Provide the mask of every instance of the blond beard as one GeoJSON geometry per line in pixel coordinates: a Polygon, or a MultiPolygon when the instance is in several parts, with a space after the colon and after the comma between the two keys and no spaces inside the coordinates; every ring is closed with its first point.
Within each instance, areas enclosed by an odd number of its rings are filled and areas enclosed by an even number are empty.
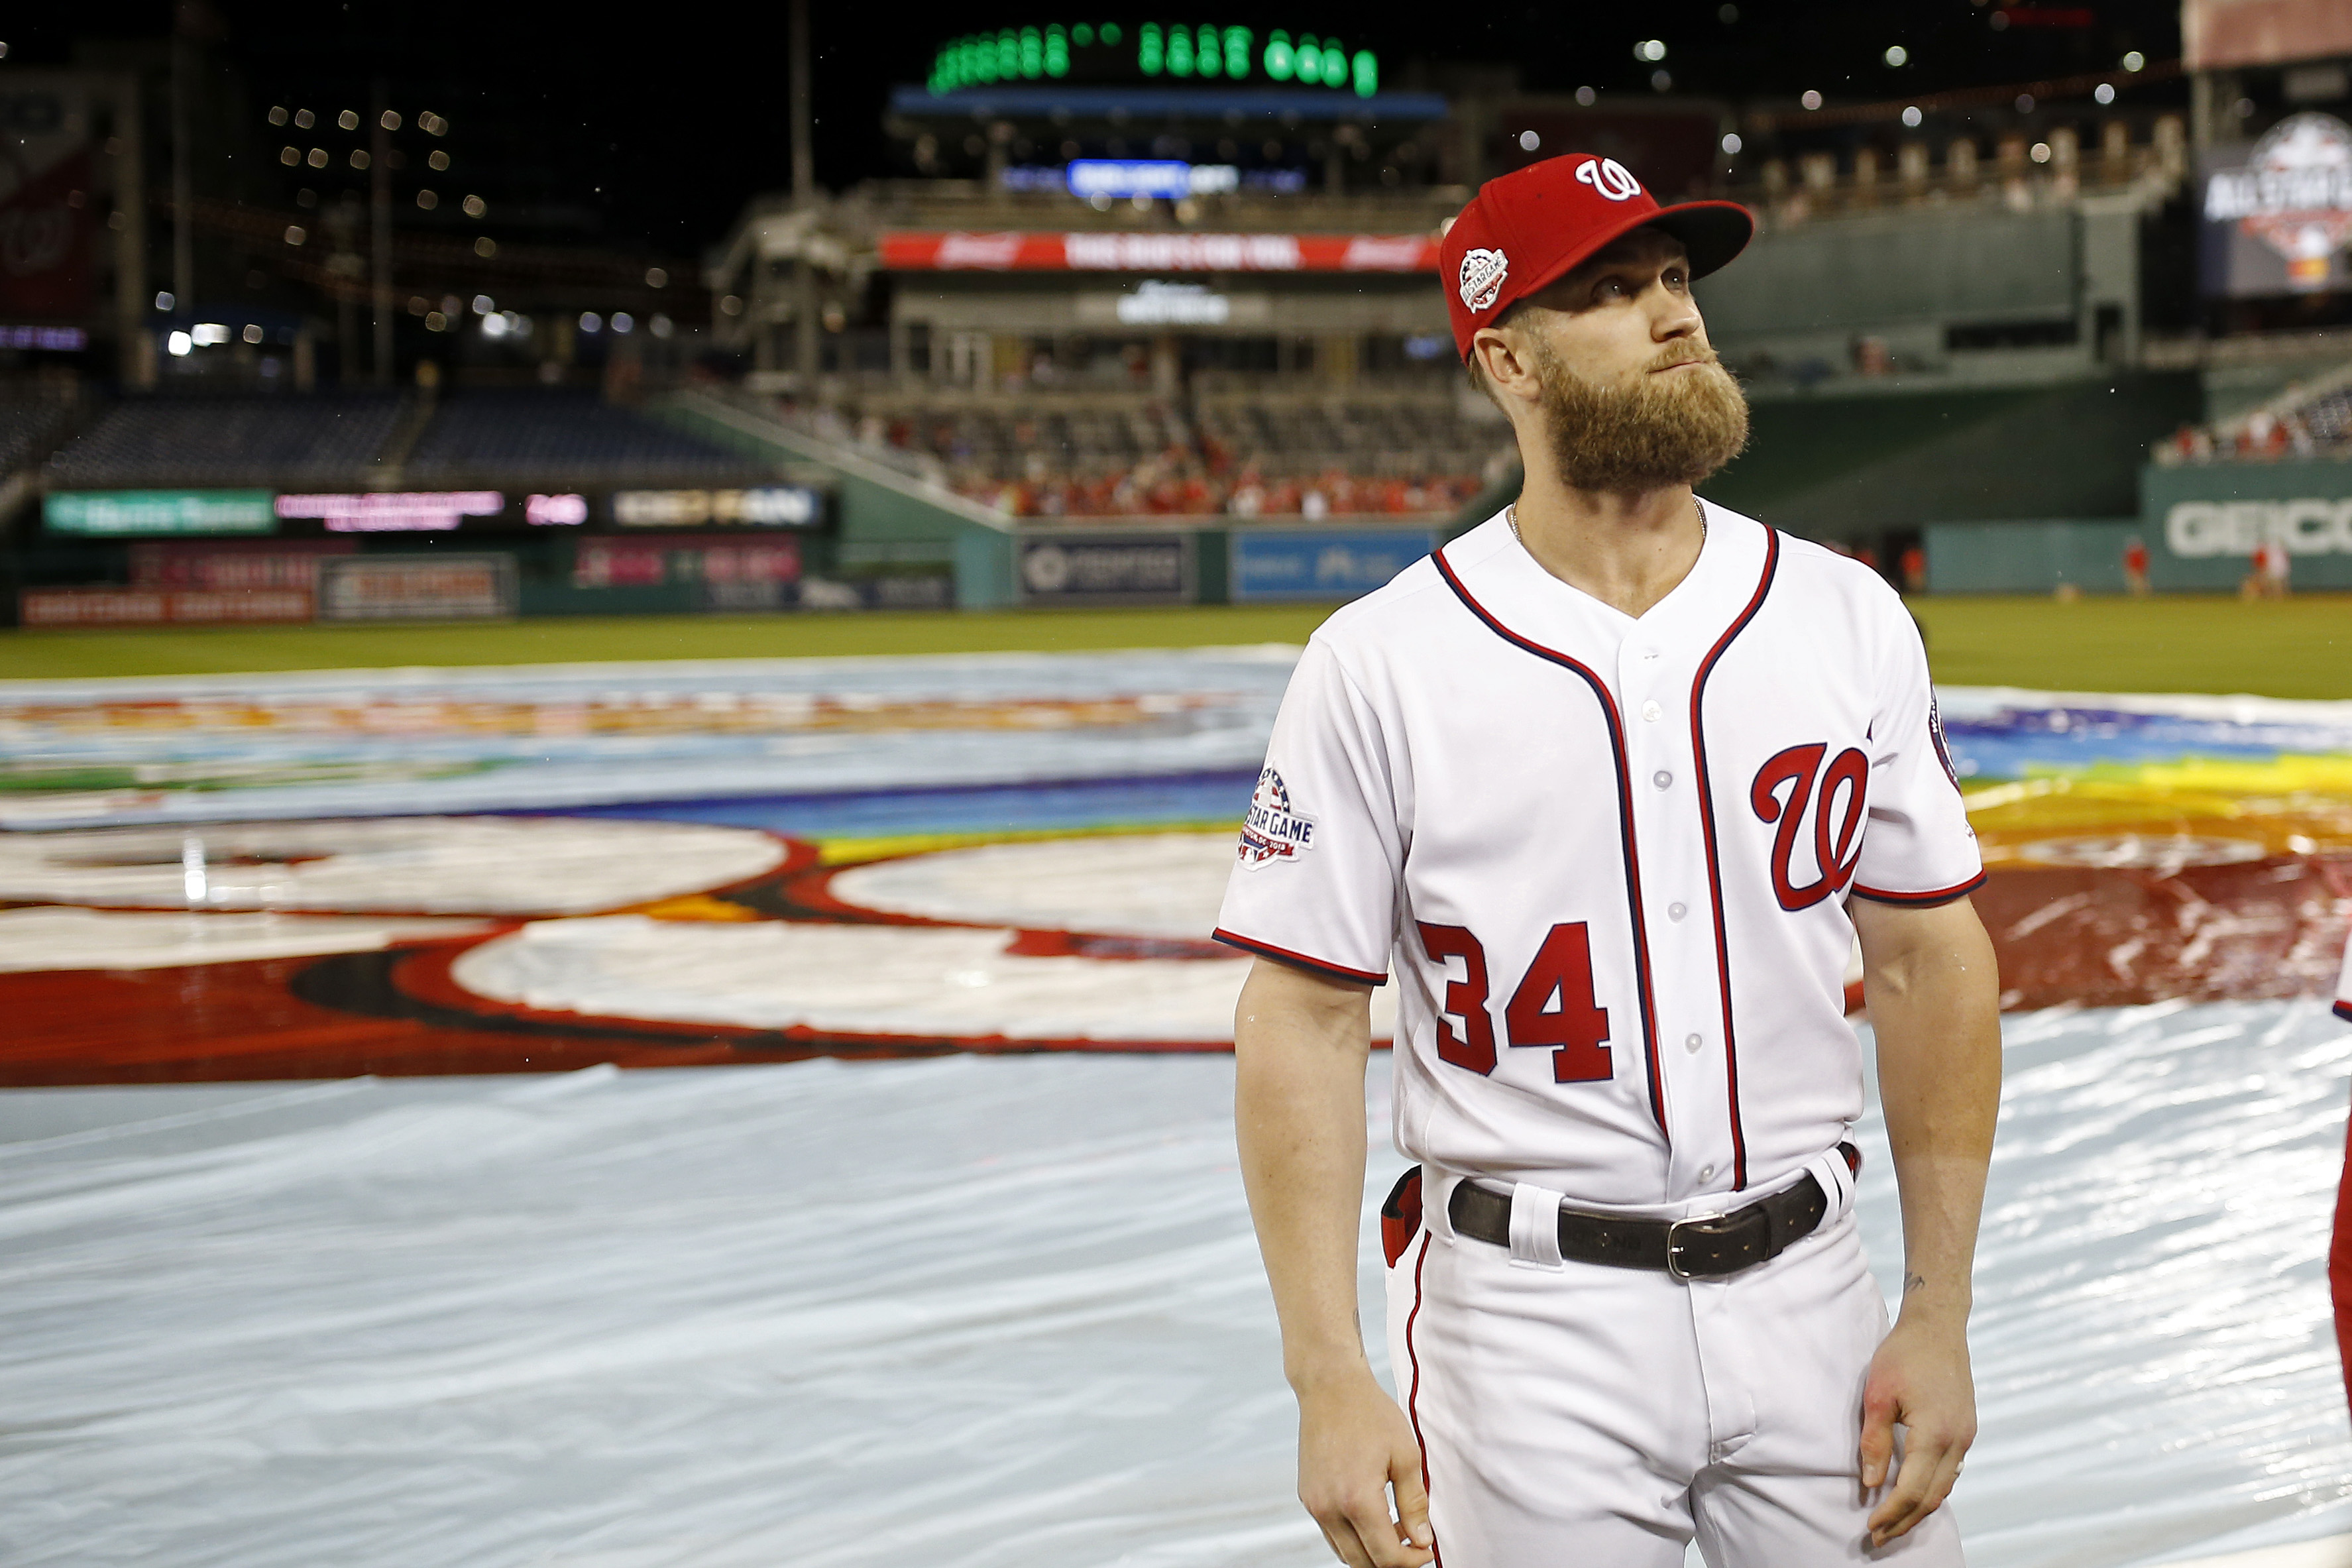
{"type": "Polygon", "coordinates": [[[1703,481],[1739,454],[1748,438],[1748,415],[1741,390],[1710,349],[1688,344],[1672,346],[1651,363],[1633,386],[1622,389],[1597,384],[1571,371],[1539,337],[1530,345],[1542,386],[1547,431],[1562,481],[1573,489],[1626,494],[1703,481]],[[1689,363],[1698,367],[1688,374],[1655,375],[1659,368],[1689,363]]]}

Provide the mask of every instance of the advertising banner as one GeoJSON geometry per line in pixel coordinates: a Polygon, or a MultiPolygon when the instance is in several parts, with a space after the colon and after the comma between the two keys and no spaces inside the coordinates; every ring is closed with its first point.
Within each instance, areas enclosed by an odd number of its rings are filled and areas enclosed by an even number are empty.
{"type": "MultiPolygon", "coordinates": [[[[101,204],[94,198],[89,96],[83,80],[63,73],[21,71],[13,65],[0,91],[0,316],[21,321],[68,321],[89,315],[93,307],[92,232],[101,204]]],[[[61,341],[47,340],[26,346],[62,347],[61,341]]]]}
{"type": "Polygon", "coordinates": [[[1432,552],[1433,534],[1426,530],[1324,530],[1235,531],[1230,543],[1231,596],[1234,602],[1279,600],[1348,601],[1384,585],[1401,571],[1432,552]]]}
{"type": "Polygon", "coordinates": [[[2288,117],[2254,143],[2209,151],[2201,164],[2200,285],[2205,295],[2220,297],[2280,296],[2341,289],[2352,280],[2344,248],[2352,238],[2352,127],[2326,113],[2304,112],[2288,117]]]}
{"type": "Polygon", "coordinates": [[[487,553],[461,555],[366,555],[331,558],[319,563],[317,616],[321,621],[346,621],[509,618],[517,613],[517,576],[513,555],[487,553]]]}
{"type": "Polygon", "coordinates": [[[105,538],[156,537],[198,535],[265,535],[276,532],[277,523],[268,490],[212,490],[53,491],[43,498],[43,522],[47,532],[105,538]]]}
{"type": "Polygon", "coordinates": [[[623,490],[613,493],[610,510],[614,523],[630,529],[679,528],[715,525],[787,529],[814,529],[825,523],[824,493],[811,486],[782,485],[738,489],[701,489],[623,490]]]}
{"type": "Polygon", "coordinates": [[[1423,235],[1088,233],[885,231],[878,241],[884,268],[895,271],[924,270],[1178,272],[1423,273],[1437,270],[1437,241],[1423,235]]]}
{"type": "Polygon", "coordinates": [[[1109,534],[1032,533],[1017,542],[1016,574],[1019,596],[1025,604],[1130,604],[1190,602],[1194,595],[1193,540],[1188,533],[1138,532],[1109,534]]]}
{"type": "Polygon", "coordinates": [[[2352,463],[2327,461],[2221,463],[2147,468],[2142,480],[2142,534],[2151,553],[2150,578],[2157,587],[2231,588],[2247,574],[2255,548],[2273,539],[2285,546],[2294,586],[2352,588],[2352,463]]]}
{"type": "Polygon", "coordinates": [[[24,590],[19,596],[19,620],[25,627],[106,626],[174,624],[268,623],[308,622],[313,618],[314,600],[309,588],[290,587],[232,590],[79,587],[24,590]]]}
{"type": "Polygon", "coordinates": [[[179,540],[134,543],[127,547],[131,579],[133,587],[229,591],[294,588],[307,595],[315,589],[318,562],[327,556],[357,553],[358,541],[346,540],[271,541],[179,540]]]}

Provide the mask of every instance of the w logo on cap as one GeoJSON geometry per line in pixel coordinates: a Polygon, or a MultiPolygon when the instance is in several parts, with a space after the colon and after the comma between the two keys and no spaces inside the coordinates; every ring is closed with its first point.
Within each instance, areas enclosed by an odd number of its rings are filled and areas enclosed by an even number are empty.
{"type": "Polygon", "coordinates": [[[1575,170],[1575,179],[1593,187],[1603,197],[1613,202],[1626,201],[1641,194],[1641,186],[1631,172],[1613,159],[1601,158],[1585,162],[1575,170]]]}

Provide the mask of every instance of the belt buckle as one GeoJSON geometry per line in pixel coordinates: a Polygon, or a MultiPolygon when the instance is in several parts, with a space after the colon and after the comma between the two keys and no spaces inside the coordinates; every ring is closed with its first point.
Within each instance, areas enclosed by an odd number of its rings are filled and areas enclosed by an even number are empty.
{"type": "Polygon", "coordinates": [[[1685,1281],[1715,1277],[1707,1275],[1696,1275],[1683,1268],[1680,1259],[1684,1246],[1681,1237],[1685,1228],[1696,1228],[1725,1223],[1731,1217],[1721,1211],[1704,1215],[1688,1216],[1670,1223],[1667,1229],[1666,1247],[1666,1270],[1675,1278],[1685,1281]]]}

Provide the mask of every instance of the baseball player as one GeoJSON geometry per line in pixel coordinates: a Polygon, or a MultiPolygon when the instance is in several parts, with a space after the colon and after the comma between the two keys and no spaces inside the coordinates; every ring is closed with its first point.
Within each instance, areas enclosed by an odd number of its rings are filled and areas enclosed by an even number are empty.
{"type": "MultiPolygon", "coordinates": [[[[2347,1155],[2340,1183],[2329,1261],[2329,1278],[2341,1362],[2347,1386],[2347,1396],[2352,1396],[2352,1131],[2347,1132],[2347,1155]]],[[[2336,1016],[2352,1023],[2352,936],[2347,936],[2347,948],[2337,984],[2333,1009],[2336,1016]]]]}
{"type": "Polygon", "coordinates": [[[1570,153],[1486,184],[1444,238],[1441,272],[1460,354],[1513,423],[1527,477],[1520,500],[1326,622],[1301,658],[1275,727],[1216,934],[1257,955],[1236,1015],[1242,1163],[1300,1410],[1300,1496],[1340,1559],[1359,1568],[1678,1568],[1693,1536],[1710,1564],[1959,1563],[1946,1496],[1975,1430],[1966,1339],[1971,1259],[1998,1094],[1997,986],[1990,946],[1967,900],[1982,869],[1937,721],[1921,642],[1900,602],[1872,571],[1693,496],[1746,440],[1746,405],[1709,348],[1690,281],[1732,260],[1752,232],[1746,210],[1718,201],[1663,207],[1614,160],[1570,153]],[[1354,1315],[1369,995],[1392,974],[1399,987],[1393,1135],[1417,1165],[1384,1206],[1395,1400],[1372,1377],[1354,1315]],[[1858,933],[1906,1234],[1904,1302],[1891,1332],[1852,1217],[1865,1080],[1841,983],[1858,933]]]}

